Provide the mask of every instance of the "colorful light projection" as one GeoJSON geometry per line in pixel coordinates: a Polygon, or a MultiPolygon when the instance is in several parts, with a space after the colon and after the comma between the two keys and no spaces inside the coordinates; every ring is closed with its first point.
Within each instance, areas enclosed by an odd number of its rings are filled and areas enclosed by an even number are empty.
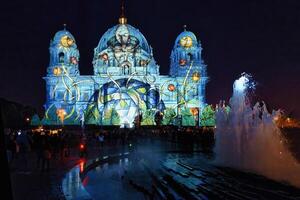
{"type": "MultiPolygon", "coordinates": [[[[159,90],[153,88],[147,83],[133,79],[125,79],[113,80],[103,85],[99,91],[99,95],[96,102],[90,102],[84,112],[86,124],[111,125],[118,125],[122,124],[132,128],[138,115],[142,115],[141,125],[155,125],[154,116],[157,111],[164,113],[162,125],[176,124],[177,110],[178,108],[182,117],[182,126],[195,126],[198,118],[198,108],[187,108],[186,105],[192,103],[196,100],[186,95],[187,91],[193,91],[197,89],[197,85],[187,83],[188,73],[185,79],[178,84],[183,86],[177,88],[167,80],[159,90]],[[161,97],[169,95],[169,92],[176,93],[180,99],[179,103],[166,109],[161,97]],[[168,89],[168,93],[164,92],[168,89]]],[[[75,80],[69,76],[67,71],[65,70],[58,80],[57,84],[62,84],[64,87],[63,96],[63,100],[66,105],[70,101],[76,103],[80,98],[80,87],[78,87],[80,82],[75,80]]],[[[52,107],[55,107],[54,103],[46,112],[46,119],[54,121],[59,120],[62,124],[68,119],[73,119],[74,123],[78,124],[80,116],[75,111],[73,106],[69,112],[63,109],[56,109],[56,116],[53,116],[52,107]],[[50,117],[48,113],[52,113],[50,117]]],[[[54,94],[58,87],[55,87],[53,93],[54,94]]],[[[92,81],[84,81],[87,83],[92,81]]],[[[192,81],[195,78],[191,77],[192,81]]]]}
{"type": "Polygon", "coordinates": [[[193,42],[191,37],[189,36],[185,36],[181,38],[180,41],[180,45],[185,48],[191,48],[193,46],[193,42]]]}
{"type": "Polygon", "coordinates": [[[57,32],[50,46],[50,62],[45,79],[47,84],[47,101],[45,105],[46,109],[42,124],[71,124],[118,125],[131,127],[136,124],[145,125],[156,125],[154,124],[192,126],[199,125],[201,110],[205,104],[204,89],[207,81],[206,68],[201,58],[201,46],[192,32],[184,31],[177,38],[171,56],[171,68],[169,76],[159,75],[159,67],[154,60],[152,49],[142,34],[136,28],[124,23],[114,26],[103,35],[94,51],[93,65],[94,69],[94,75],[81,76],[78,69],[79,55],[75,40],[71,33],[65,30],[57,32]]]}
{"type": "MultiPolygon", "coordinates": [[[[137,116],[144,113],[148,110],[159,111],[163,111],[164,107],[163,102],[159,100],[159,92],[148,84],[134,79],[127,79],[123,78],[125,79],[120,79],[109,82],[103,85],[99,93],[99,101],[100,105],[105,105],[102,111],[104,115],[103,120],[103,124],[114,124],[112,125],[120,124],[127,125],[130,127],[132,127],[137,116]]],[[[144,114],[143,119],[147,120],[148,116],[144,114]]],[[[146,122],[142,121],[142,125],[146,122]]]]}
{"type": "Polygon", "coordinates": [[[66,35],[62,37],[61,38],[60,44],[64,47],[67,48],[73,45],[74,41],[72,38],[66,35]]]}
{"type": "Polygon", "coordinates": [[[62,124],[64,121],[65,117],[67,114],[67,112],[63,109],[57,109],[56,113],[59,118],[62,124]]]}

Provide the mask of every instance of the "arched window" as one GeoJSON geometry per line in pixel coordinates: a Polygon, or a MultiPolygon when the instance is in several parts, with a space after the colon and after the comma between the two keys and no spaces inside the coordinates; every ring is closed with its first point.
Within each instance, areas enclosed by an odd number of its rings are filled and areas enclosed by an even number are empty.
{"type": "Polygon", "coordinates": [[[126,65],[125,66],[125,74],[128,75],[130,74],[130,66],[126,65]]]}
{"type": "Polygon", "coordinates": [[[65,56],[63,52],[60,52],[58,56],[59,58],[59,63],[64,63],[64,56],[65,56]]]}
{"type": "Polygon", "coordinates": [[[187,56],[188,56],[188,60],[191,61],[193,60],[193,56],[192,53],[188,53],[187,56]]]}
{"type": "Polygon", "coordinates": [[[123,75],[129,75],[130,73],[130,66],[127,64],[126,64],[122,66],[123,75]]]}

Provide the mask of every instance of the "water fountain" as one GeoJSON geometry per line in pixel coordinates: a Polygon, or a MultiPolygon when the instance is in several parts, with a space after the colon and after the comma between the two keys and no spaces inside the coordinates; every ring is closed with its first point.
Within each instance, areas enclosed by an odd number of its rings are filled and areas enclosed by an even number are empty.
{"type": "Polygon", "coordinates": [[[280,130],[275,124],[273,120],[280,111],[273,111],[271,115],[267,110],[265,102],[257,103],[252,107],[249,102],[247,92],[249,88],[253,88],[254,84],[250,75],[243,73],[241,77],[233,83],[233,94],[229,103],[231,108],[229,112],[222,106],[220,105],[216,113],[216,144],[215,148],[216,158],[215,162],[219,165],[235,168],[260,174],[275,180],[287,182],[300,188],[300,166],[287,148],[287,143],[280,130]]]}
{"type": "Polygon", "coordinates": [[[136,136],[131,148],[124,147],[119,149],[119,153],[100,157],[90,161],[82,167],[78,166],[71,170],[63,181],[63,191],[68,200],[83,196],[87,199],[103,199],[107,197],[115,199],[139,199],[143,198],[156,199],[229,199],[235,200],[248,199],[287,199],[294,200],[300,198],[300,178],[300,167],[286,147],[286,143],[280,131],[273,122],[273,118],[278,116],[279,112],[268,113],[265,103],[258,103],[252,107],[249,102],[247,94],[249,88],[255,87],[249,75],[243,74],[241,78],[235,81],[233,95],[230,101],[230,112],[223,102],[219,105],[216,115],[217,124],[216,135],[216,144],[215,148],[216,158],[215,162],[218,166],[211,165],[211,157],[204,152],[202,147],[196,146],[193,152],[186,152],[186,145],[179,140],[176,145],[168,141],[165,136],[152,136],[151,131],[145,134],[151,134],[151,140],[145,140],[145,135],[136,136]],[[277,181],[285,181],[297,187],[283,184],[277,181]],[[253,172],[264,176],[257,175],[247,172],[253,172]],[[83,184],[78,184],[80,177],[83,184]],[[231,168],[219,167],[219,165],[231,168]],[[74,188],[68,186],[74,184],[74,188]]]}

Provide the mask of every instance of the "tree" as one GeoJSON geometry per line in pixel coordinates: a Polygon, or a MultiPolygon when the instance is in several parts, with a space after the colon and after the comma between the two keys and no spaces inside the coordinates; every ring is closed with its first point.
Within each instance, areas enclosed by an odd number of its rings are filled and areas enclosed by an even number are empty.
{"type": "Polygon", "coordinates": [[[167,107],[164,111],[164,113],[162,123],[163,125],[167,125],[172,124],[173,120],[176,116],[176,112],[175,112],[174,108],[167,107]]]}
{"type": "Polygon", "coordinates": [[[89,105],[88,106],[84,114],[85,114],[85,124],[95,124],[95,125],[99,124],[100,120],[100,113],[99,111],[96,103],[93,103],[89,105]]]}
{"type": "Polygon", "coordinates": [[[57,108],[52,104],[48,109],[46,112],[44,117],[41,122],[42,122],[42,125],[51,125],[58,124],[60,121],[58,117],[56,112],[57,108]]]}
{"type": "Polygon", "coordinates": [[[154,119],[155,111],[156,110],[148,109],[144,111],[142,115],[142,118],[141,125],[155,125],[154,119]]]}
{"type": "Polygon", "coordinates": [[[51,125],[51,121],[44,116],[42,120],[41,119],[41,124],[44,125],[51,125]]]}
{"type": "Polygon", "coordinates": [[[38,115],[36,113],[34,116],[33,114],[30,125],[33,126],[37,126],[41,125],[41,121],[38,115]]]}
{"type": "Polygon", "coordinates": [[[215,112],[211,105],[209,105],[205,107],[204,108],[202,111],[200,118],[201,122],[200,121],[201,126],[215,126],[215,112]]]}
{"type": "Polygon", "coordinates": [[[120,118],[118,112],[117,113],[116,109],[112,108],[111,115],[111,124],[114,125],[120,125],[120,118]]]}
{"type": "Polygon", "coordinates": [[[105,109],[105,111],[103,115],[103,117],[102,124],[105,125],[111,125],[111,120],[112,112],[112,108],[107,108],[109,109],[105,109]]]}
{"type": "Polygon", "coordinates": [[[190,108],[183,108],[181,112],[182,120],[182,125],[185,126],[194,126],[196,125],[196,121],[190,110],[190,108]]]}
{"type": "Polygon", "coordinates": [[[66,117],[64,121],[64,124],[69,125],[79,125],[80,123],[79,118],[76,111],[72,111],[74,112],[70,111],[72,112],[70,116],[66,117]]]}

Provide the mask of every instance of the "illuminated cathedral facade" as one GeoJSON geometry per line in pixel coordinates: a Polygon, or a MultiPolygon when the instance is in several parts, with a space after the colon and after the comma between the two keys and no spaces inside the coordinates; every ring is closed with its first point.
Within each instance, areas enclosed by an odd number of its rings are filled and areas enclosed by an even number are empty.
{"type": "Polygon", "coordinates": [[[79,70],[80,54],[77,48],[76,41],[72,34],[66,29],[57,32],[50,44],[50,61],[47,70],[47,75],[43,78],[46,82],[46,91],[45,116],[42,122],[47,125],[57,125],[61,124],[72,125],[88,124],[103,125],[113,125],[131,127],[137,125],[159,125],[196,126],[200,125],[200,114],[205,104],[205,88],[208,78],[206,72],[206,68],[201,55],[202,49],[201,44],[192,32],[184,30],[176,39],[170,57],[170,70],[168,75],[160,75],[159,68],[153,56],[153,50],[143,35],[139,30],[128,24],[126,17],[120,17],[118,24],[109,29],[104,33],[94,51],[93,63],[94,75],[81,75],[79,70]]]}

